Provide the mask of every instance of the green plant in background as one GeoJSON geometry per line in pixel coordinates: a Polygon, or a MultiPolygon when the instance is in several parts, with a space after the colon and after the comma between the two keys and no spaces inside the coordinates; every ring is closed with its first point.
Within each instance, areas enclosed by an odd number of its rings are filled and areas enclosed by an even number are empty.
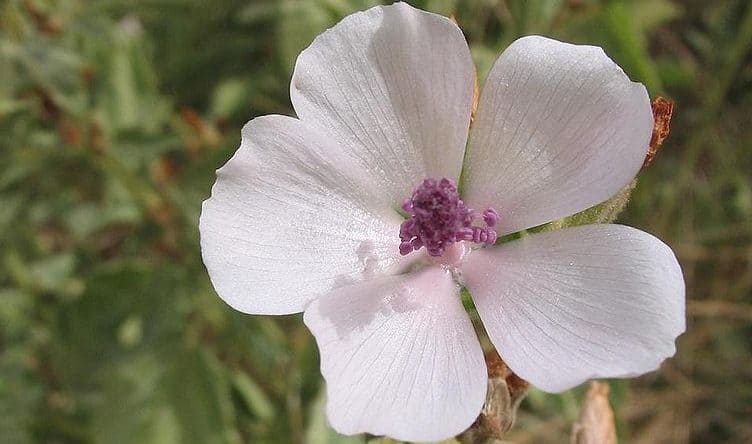
{"type": "MultiPolygon", "coordinates": [[[[287,87],[295,55],[317,34],[346,14],[375,4],[366,0],[234,1],[6,0],[0,4],[0,435],[3,442],[135,443],[205,442],[362,442],[366,439],[336,437],[323,422],[317,355],[310,336],[295,317],[275,319],[237,315],[215,296],[200,261],[196,223],[201,201],[206,197],[216,169],[237,147],[240,126],[255,115],[290,112],[287,87]]],[[[677,101],[677,114],[669,140],[653,165],[642,173],[623,220],[659,235],[675,248],[682,263],[689,292],[689,329],[679,343],[679,353],[660,373],[632,382],[611,384],[620,435],[629,442],[744,442],[752,438],[752,427],[747,420],[752,397],[750,362],[752,251],[752,133],[749,123],[752,9],[746,1],[456,1],[414,1],[415,6],[456,17],[468,37],[482,79],[498,53],[520,34],[539,33],[581,43],[600,44],[633,78],[646,84],[652,95],[666,95],[677,101]]],[[[515,442],[562,442],[576,417],[581,391],[552,396],[533,391],[522,405],[517,425],[508,438],[515,442]]]]}

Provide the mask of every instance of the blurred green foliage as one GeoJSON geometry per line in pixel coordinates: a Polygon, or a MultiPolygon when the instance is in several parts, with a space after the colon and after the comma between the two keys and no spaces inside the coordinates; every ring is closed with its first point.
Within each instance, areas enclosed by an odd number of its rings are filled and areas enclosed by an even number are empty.
{"type": "MultiPolygon", "coordinates": [[[[348,13],[377,4],[369,0],[91,0],[1,0],[0,7],[0,440],[4,443],[350,443],[365,439],[337,437],[325,424],[316,348],[298,317],[249,317],[230,310],[215,296],[200,260],[197,225],[201,201],[208,196],[215,171],[238,146],[240,125],[254,116],[271,113],[291,114],[287,85],[296,56],[316,35],[348,13]]],[[[471,45],[481,79],[503,48],[519,35],[539,33],[570,41],[600,45],[636,80],[678,103],[671,136],[653,164],[641,176],[624,221],[659,235],[676,249],[687,279],[689,330],[680,340],[678,355],[655,374],[611,384],[621,437],[632,443],[752,442],[752,367],[752,133],[752,5],[746,0],[633,0],[421,0],[413,5],[457,18],[471,45]]],[[[534,390],[524,402],[512,442],[564,442],[578,410],[580,390],[553,397],[534,390]]]]}

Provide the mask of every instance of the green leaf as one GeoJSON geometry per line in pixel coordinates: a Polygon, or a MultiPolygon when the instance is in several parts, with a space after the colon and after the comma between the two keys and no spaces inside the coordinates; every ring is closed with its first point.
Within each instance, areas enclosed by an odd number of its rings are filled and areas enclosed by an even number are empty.
{"type": "Polygon", "coordinates": [[[643,82],[652,94],[662,93],[663,89],[662,83],[655,66],[648,52],[645,29],[639,26],[623,2],[611,1],[604,8],[604,19],[606,23],[605,29],[609,36],[616,54],[612,54],[625,70],[635,76],[637,81],[643,82]]]}
{"type": "Polygon", "coordinates": [[[248,106],[250,99],[250,88],[247,81],[239,78],[225,80],[219,84],[215,89],[211,99],[210,112],[215,119],[225,119],[238,114],[243,113],[248,106]]]}
{"type": "Polygon", "coordinates": [[[234,408],[231,401],[229,380],[226,373],[215,359],[205,351],[197,350],[190,350],[178,355],[163,381],[171,405],[174,410],[180,428],[181,442],[185,444],[234,444],[241,442],[234,423],[234,408]]]}
{"type": "Polygon", "coordinates": [[[334,24],[338,18],[331,14],[325,2],[321,0],[300,1],[292,0],[280,2],[281,12],[286,19],[278,21],[279,31],[278,35],[279,41],[280,59],[286,66],[288,72],[292,72],[297,55],[312,42],[322,29],[326,29],[334,24]]]}
{"type": "Polygon", "coordinates": [[[92,411],[91,430],[95,442],[118,444],[176,444],[181,442],[179,425],[174,411],[169,403],[162,382],[165,372],[164,364],[170,362],[166,356],[160,356],[150,353],[133,356],[128,360],[113,366],[108,366],[106,370],[107,376],[103,381],[100,396],[91,403],[92,411]]]}
{"type": "Polygon", "coordinates": [[[75,268],[76,257],[71,253],[64,253],[45,258],[31,264],[29,272],[35,285],[42,290],[51,291],[58,291],[66,285],[75,268]]]}
{"type": "Polygon", "coordinates": [[[248,376],[242,372],[238,371],[233,373],[232,382],[234,388],[235,388],[251,411],[258,417],[263,420],[268,420],[274,417],[275,413],[275,407],[260,387],[248,376]]]}

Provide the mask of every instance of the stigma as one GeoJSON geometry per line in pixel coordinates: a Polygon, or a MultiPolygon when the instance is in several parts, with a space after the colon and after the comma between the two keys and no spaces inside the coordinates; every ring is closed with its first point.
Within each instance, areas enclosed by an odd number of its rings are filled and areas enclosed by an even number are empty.
{"type": "Polygon", "coordinates": [[[459,196],[455,181],[445,178],[439,180],[428,178],[421,183],[409,198],[403,202],[402,207],[409,217],[401,224],[399,234],[401,241],[399,248],[401,254],[405,255],[424,248],[430,256],[437,257],[442,256],[447,249],[457,242],[466,241],[484,245],[493,245],[499,237],[493,227],[497,224],[500,215],[492,208],[487,208],[481,213],[466,206],[459,196]]]}

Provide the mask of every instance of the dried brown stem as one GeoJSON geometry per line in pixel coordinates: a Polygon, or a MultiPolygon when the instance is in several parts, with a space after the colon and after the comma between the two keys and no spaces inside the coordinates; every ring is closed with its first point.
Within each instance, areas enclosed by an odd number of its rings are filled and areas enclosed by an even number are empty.
{"type": "Polygon", "coordinates": [[[614,414],[608,400],[609,390],[609,385],[593,381],[585,397],[578,422],[573,427],[571,441],[572,444],[617,444],[617,440],[614,419],[614,414]]]}

